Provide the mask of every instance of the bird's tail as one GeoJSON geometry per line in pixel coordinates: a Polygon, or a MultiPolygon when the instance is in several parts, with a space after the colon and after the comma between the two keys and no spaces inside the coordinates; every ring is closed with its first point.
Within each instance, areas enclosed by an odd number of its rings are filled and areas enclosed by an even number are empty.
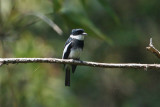
{"type": "Polygon", "coordinates": [[[70,70],[71,69],[67,68],[66,69],[65,82],[65,86],[70,86],[70,70]]]}

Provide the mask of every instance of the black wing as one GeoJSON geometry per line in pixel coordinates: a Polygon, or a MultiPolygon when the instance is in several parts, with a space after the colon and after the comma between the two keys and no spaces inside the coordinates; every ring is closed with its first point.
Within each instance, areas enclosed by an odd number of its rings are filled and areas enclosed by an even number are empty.
{"type": "Polygon", "coordinates": [[[63,53],[62,59],[68,59],[68,57],[70,53],[72,46],[72,39],[70,38],[66,41],[63,53]]]}

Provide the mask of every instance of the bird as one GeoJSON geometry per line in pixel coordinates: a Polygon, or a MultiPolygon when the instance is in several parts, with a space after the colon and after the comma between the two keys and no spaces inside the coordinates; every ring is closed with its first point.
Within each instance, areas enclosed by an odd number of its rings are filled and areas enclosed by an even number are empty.
{"type": "MultiPolygon", "coordinates": [[[[84,45],[84,41],[85,35],[87,35],[87,33],[85,33],[83,29],[79,28],[77,29],[72,29],[71,33],[64,46],[64,48],[63,52],[62,59],[67,59],[80,60],[80,56],[83,50],[84,45]]],[[[64,68],[66,73],[65,74],[65,86],[70,86],[70,73],[72,70],[72,73],[74,73],[77,66],[77,65],[64,64],[64,68]]]]}

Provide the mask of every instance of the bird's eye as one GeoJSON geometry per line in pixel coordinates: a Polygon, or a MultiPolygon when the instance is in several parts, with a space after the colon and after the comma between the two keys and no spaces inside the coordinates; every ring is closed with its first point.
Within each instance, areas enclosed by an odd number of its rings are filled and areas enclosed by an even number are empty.
{"type": "Polygon", "coordinates": [[[84,31],[81,30],[77,31],[77,34],[82,34],[83,32],[84,31]]]}

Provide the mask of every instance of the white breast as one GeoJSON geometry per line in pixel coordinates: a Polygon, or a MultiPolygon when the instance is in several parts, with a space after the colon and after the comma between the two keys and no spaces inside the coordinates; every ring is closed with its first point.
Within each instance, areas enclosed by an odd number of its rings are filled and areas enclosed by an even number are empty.
{"type": "Polygon", "coordinates": [[[69,58],[80,58],[80,55],[82,51],[82,49],[78,49],[80,48],[76,49],[71,49],[71,51],[69,55],[69,58]]]}

